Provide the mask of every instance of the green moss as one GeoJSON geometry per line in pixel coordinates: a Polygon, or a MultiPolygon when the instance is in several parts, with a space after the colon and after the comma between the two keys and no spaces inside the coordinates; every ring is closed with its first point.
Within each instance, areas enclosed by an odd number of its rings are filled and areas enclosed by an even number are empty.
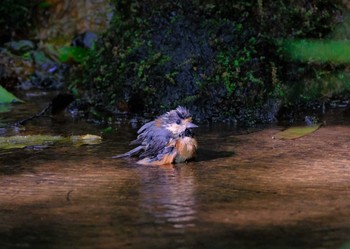
{"type": "Polygon", "coordinates": [[[58,58],[60,62],[67,62],[72,61],[81,63],[81,62],[85,61],[86,58],[88,54],[89,50],[85,48],[69,46],[64,46],[59,49],[59,58],[58,58]]]}
{"type": "Polygon", "coordinates": [[[253,60],[257,55],[255,47],[255,41],[254,37],[249,39],[248,44],[245,44],[243,48],[237,47],[229,47],[225,50],[219,51],[216,60],[216,75],[222,77],[215,77],[215,80],[223,82],[229,95],[232,95],[238,87],[241,88],[246,88],[251,84],[262,85],[264,78],[259,76],[258,68],[251,67],[253,60]]]}
{"type": "Polygon", "coordinates": [[[110,28],[97,43],[84,66],[81,80],[77,86],[88,91],[91,102],[106,109],[125,111],[126,106],[137,111],[160,112],[180,104],[184,104],[198,112],[199,116],[209,120],[215,115],[221,118],[253,118],[270,98],[277,98],[287,101],[295,82],[302,80],[311,69],[307,64],[292,62],[282,56],[279,41],[292,38],[320,38],[326,36],[334,27],[336,14],[339,9],[333,1],[325,0],[310,2],[305,0],[291,1],[236,1],[234,5],[229,1],[214,1],[210,0],[181,2],[157,1],[152,0],[145,2],[135,0],[129,1],[114,0],[115,14],[110,28]]]}

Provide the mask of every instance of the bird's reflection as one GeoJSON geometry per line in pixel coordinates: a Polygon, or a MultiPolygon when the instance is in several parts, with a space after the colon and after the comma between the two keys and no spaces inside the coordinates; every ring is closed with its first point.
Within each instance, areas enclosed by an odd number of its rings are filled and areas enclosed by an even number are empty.
{"type": "Polygon", "coordinates": [[[194,179],[191,169],[188,167],[176,167],[169,165],[170,166],[153,167],[149,167],[148,170],[144,170],[139,174],[142,174],[141,179],[141,187],[140,191],[141,199],[141,208],[146,212],[154,217],[156,223],[168,223],[176,228],[180,228],[194,226],[195,214],[196,214],[195,207],[195,203],[194,190],[195,186],[194,179]]]}

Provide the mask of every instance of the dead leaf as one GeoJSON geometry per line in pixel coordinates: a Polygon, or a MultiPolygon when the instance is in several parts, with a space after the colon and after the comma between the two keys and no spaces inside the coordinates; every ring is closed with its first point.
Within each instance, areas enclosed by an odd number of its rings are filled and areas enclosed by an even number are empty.
{"type": "Polygon", "coordinates": [[[87,144],[91,145],[92,144],[97,144],[101,143],[102,138],[99,136],[88,134],[84,135],[75,136],[67,137],[60,136],[42,135],[36,135],[20,136],[0,137],[0,149],[6,149],[23,148],[33,146],[50,146],[58,143],[63,144],[68,143],[66,144],[72,143],[77,146],[87,144]]]}
{"type": "Polygon", "coordinates": [[[321,126],[321,124],[313,124],[315,125],[307,126],[297,126],[288,128],[278,133],[274,136],[274,138],[284,140],[290,140],[299,138],[310,134],[314,132],[320,128],[321,126]]]}

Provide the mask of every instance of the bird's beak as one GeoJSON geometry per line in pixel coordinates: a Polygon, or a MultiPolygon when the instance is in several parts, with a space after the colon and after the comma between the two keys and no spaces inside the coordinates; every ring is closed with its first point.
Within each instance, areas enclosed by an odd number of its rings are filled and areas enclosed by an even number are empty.
{"type": "Polygon", "coordinates": [[[187,130],[188,129],[193,128],[197,128],[198,126],[190,122],[189,121],[186,125],[187,130]]]}

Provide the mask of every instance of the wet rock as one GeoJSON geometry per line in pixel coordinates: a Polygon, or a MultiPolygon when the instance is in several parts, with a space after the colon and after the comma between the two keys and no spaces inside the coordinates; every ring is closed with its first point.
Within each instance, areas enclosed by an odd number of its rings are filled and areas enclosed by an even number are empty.
{"type": "Polygon", "coordinates": [[[44,89],[59,89],[63,88],[64,76],[67,66],[63,64],[58,61],[58,53],[56,49],[52,45],[46,44],[40,44],[37,50],[31,52],[31,57],[34,63],[35,68],[35,72],[31,76],[29,80],[30,84],[27,83],[27,87],[22,84],[22,87],[26,87],[44,89]]]}
{"type": "MultiPolygon", "coordinates": [[[[35,6],[35,8],[27,8],[28,4],[14,4],[20,6],[18,10],[29,16],[35,14],[35,22],[30,30],[24,30],[25,33],[13,36],[11,32],[5,32],[7,39],[3,39],[3,42],[7,42],[0,50],[0,84],[10,89],[15,87],[21,89],[60,89],[64,87],[63,83],[69,66],[60,61],[60,52],[56,46],[50,44],[36,43],[37,40],[44,41],[52,40],[54,44],[69,43],[76,34],[80,34],[74,42],[76,46],[87,48],[91,48],[97,38],[97,34],[91,31],[100,32],[107,28],[111,19],[112,10],[109,6],[111,1],[105,0],[79,0],[75,1],[63,0],[48,0],[43,3],[37,4],[29,4],[29,6],[35,6]],[[8,42],[11,37],[19,37],[23,40],[12,41],[8,42]]],[[[14,19],[16,25],[23,20],[18,20],[14,19]]],[[[12,0],[7,0],[9,6],[12,0]]],[[[4,10],[9,11],[5,5],[4,10]]],[[[28,28],[23,26],[20,30],[28,28]]],[[[3,38],[0,33],[0,38],[3,38]]]]}
{"type": "Polygon", "coordinates": [[[63,111],[68,105],[74,101],[74,98],[72,94],[68,93],[60,93],[52,99],[52,105],[51,112],[54,116],[55,115],[63,111]]]}
{"type": "Polygon", "coordinates": [[[113,104],[110,108],[117,108],[120,112],[128,111],[135,113],[141,113],[148,112],[156,115],[177,105],[184,105],[192,111],[196,120],[202,120],[200,122],[225,120],[232,122],[244,120],[258,120],[262,122],[273,122],[280,106],[273,101],[268,101],[263,87],[268,87],[270,81],[262,69],[263,57],[258,58],[242,53],[250,38],[250,34],[241,32],[239,28],[233,21],[208,21],[202,16],[195,16],[173,12],[173,18],[169,19],[167,15],[150,17],[148,26],[149,32],[145,31],[141,38],[137,37],[132,39],[140,39],[140,46],[123,48],[123,44],[118,48],[109,45],[118,43],[123,30],[116,30],[98,41],[98,46],[104,48],[100,59],[91,61],[88,74],[83,80],[91,88],[91,81],[98,80],[94,85],[98,86],[90,97],[94,103],[102,103],[106,106],[113,104]],[[101,75],[100,68],[110,72],[109,76],[101,75]],[[238,69],[232,64],[235,60],[242,64],[238,69]],[[224,79],[224,74],[231,74],[231,78],[224,79]],[[106,92],[102,89],[111,89],[115,93],[106,92]],[[267,81],[266,85],[262,86],[263,80],[267,81]],[[123,103],[123,105],[114,105],[114,103],[123,103]],[[221,54],[216,50],[224,50],[221,54]],[[124,104],[128,102],[128,109],[124,104]],[[236,52],[240,55],[233,56],[236,52]],[[265,103],[267,105],[258,108],[265,103]],[[129,52],[124,53],[123,49],[129,52]]]}
{"type": "Polygon", "coordinates": [[[272,123],[277,121],[277,116],[282,104],[280,100],[273,98],[269,98],[264,105],[263,104],[260,111],[255,115],[260,118],[257,120],[260,121],[262,123],[272,123]]]}
{"type": "Polygon", "coordinates": [[[50,8],[46,9],[47,17],[39,26],[40,33],[37,35],[40,40],[64,39],[70,42],[76,34],[80,34],[88,30],[100,32],[107,28],[111,19],[112,13],[112,8],[110,8],[110,0],[77,0],[73,1],[69,0],[48,0],[46,1],[50,6],[50,8]]]}
{"type": "Polygon", "coordinates": [[[31,55],[33,59],[38,70],[46,72],[51,74],[57,71],[61,64],[58,59],[59,55],[57,51],[53,47],[48,45],[39,47],[41,48],[39,50],[33,51],[31,55]]]}
{"type": "Polygon", "coordinates": [[[37,65],[41,65],[49,63],[50,63],[54,62],[48,58],[43,51],[33,51],[32,56],[33,59],[35,64],[37,65]]]}
{"type": "Polygon", "coordinates": [[[21,40],[17,41],[12,41],[5,44],[5,47],[11,51],[11,53],[15,54],[16,55],[21,55],[25,53],[35,49],[35,45],[32,41],[28,40],[21,40]]]}
{"type": "Polygon", "coordinates": [[[9,89],[13,88],[20,82],[22,82],[29,78],[34,72],[35,70],[33,62],[31,58],[23,58],[22,56],[18,56],[11,53],[6,49],[0,49],[0,84],[5,87],[9,89]]]}
{"type": "Polygon", "coordinates": [[[306,125],[309,126],[311,126],[317,124],[319,121],[318,117],[314,116],[305,116],[304,120],[306,125]]]}
{"type": "Polygon", "coordinates": [[[74,39],[71,44],[72,46],[76,46],[86,48],[92,48],[92,47],[96,41],[98,37],[96,33],[88,31],[81,34],[80,34],[76,37],[74,39]]]}
{"type": "Polygon", "coordinates": [[[9,89],[17,87],[21,89],[26,90],[35,88],[40,89],[61,89],[63,86],[65,70],[67,66],[51,59],[44,50],[34,50],[24,56],[11,53],[9,49],[2,48],[0,51],[0,84],[9,89]]]}
{"type": "Polygon", "coordinates": [[[329,104],[331,108],[347,108],[349,105],[349,100],[331,100],[329,104]]]}

